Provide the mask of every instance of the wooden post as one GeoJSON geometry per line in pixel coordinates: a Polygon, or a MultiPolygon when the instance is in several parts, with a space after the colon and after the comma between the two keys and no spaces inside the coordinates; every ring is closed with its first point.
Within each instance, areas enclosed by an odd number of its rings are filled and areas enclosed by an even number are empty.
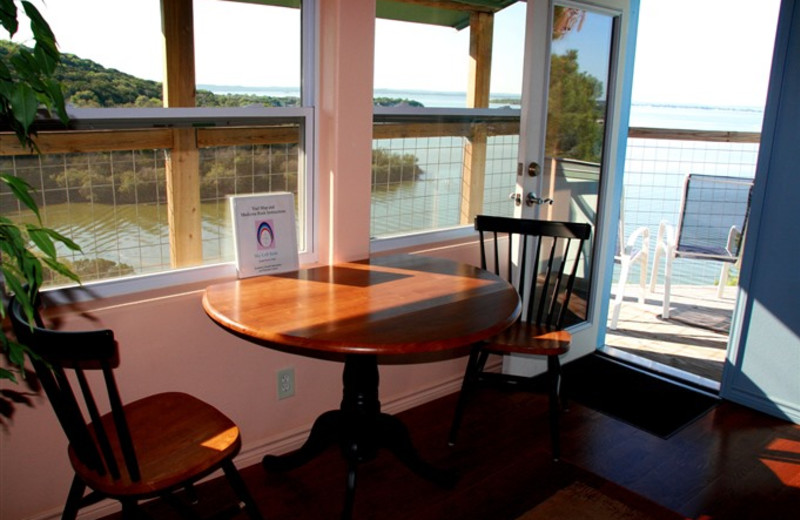
{"type": "MultiPolygon", "coordinates": [[[[489,104],[493,26],[493,14],[473,12],[470,18],[470,68],[467,101],[467,108],[488,108],[489,104]]],[[[470,224],[476,215],[482,211],[483,207],[485,172],[487,149],[487,130],[484,124],[475,124],[465,146],[462,185],[461,224],[470,224]]]]}
{"type": "MultiPolygon", "coordinates": [[[[174,129],[173,134],[173,146],[166,160],[166,176],[171,265],[174,268],[202,264],[202,241],[201,228],[199,158],[195,129],[174,129]]],[[[163,97],[165,107],[195,107],[195,78],[192,0],[162,0],[162,26],[165,48],[165,69],[163,97]]]]}
{"type": "Polygon", "coordinates": [[[162,10],[162,29],[165,47],[165,72],[163,84],[164,107],[195,107],[195,74],[194,51],[193,22],[193,0],[161,0],[162,10]]]}

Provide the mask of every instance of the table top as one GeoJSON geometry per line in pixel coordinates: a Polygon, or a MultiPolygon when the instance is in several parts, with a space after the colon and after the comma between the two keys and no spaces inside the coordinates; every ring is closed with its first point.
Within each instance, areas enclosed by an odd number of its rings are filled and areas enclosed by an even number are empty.
{"type": "Polygon", "coordinates": [[[208,286],[203,297],[203,306],[208,315],[221,326],[259,343],[275,344],[326,353],[389,355],[441,351],[464,346],[495,335],[511,325],[520,313],[519,297],[512,286],[493,274],[473,266],[448,260],[417,255],[396,255],[306,269],[281,274],[249,278],[208,286]]]}

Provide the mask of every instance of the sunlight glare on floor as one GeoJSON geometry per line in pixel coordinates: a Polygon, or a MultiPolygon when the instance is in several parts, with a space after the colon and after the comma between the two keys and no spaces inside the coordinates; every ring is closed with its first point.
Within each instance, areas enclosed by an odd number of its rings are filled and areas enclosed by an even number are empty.
{"type": "Polygon", "coordinates": [[[800,441],[783,438],[779,438],[772,441],[767,447],[767,453],[760,459],[763,464],[768,467],[783,484],[790,487],[800,488],[800,441]]]}

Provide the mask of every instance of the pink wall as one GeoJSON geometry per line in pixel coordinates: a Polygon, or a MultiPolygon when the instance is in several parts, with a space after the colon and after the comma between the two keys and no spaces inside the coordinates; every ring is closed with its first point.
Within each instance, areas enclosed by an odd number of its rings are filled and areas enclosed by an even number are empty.
{"type": "MultiPolygon", "coordinates": [[[[265,453],[282,453],[300,446],[317,414],[340,405],[341,364],[303,357],[255,346],[222,330],[205,315],[200,303],[205,283],[93,302],[78,309],[57,309],[67,328],[112,328],[121,345],[121,366],[118,371],[119,383],[126,401],[164,390],[184,391],[214,404],[240,425],[245,443],[237,464],[244,466],[257,463],[265,453]],[[280,401],[276,400],[276,370],[288,367],[296,369],[296,396],[280,401]]],[[[320,257],[323,261],[364,258],[369,255],[369,212],[372,121],[372,75],[375,1],[371,0],[327,0],[321,3],[320,108],[319,129],[320,257]]],[[[72,476],[66,455],[66,441],[45,398],[35,395],[33,407],[17,406],[13,419],[0,433],[0,520],[53,518],[60,515],[72,476]]],[[[381,367],[381,400],[385,411],[393,413],[458,390],[465,360],[460,358],[435,362],[381,367]]],[[[475,259],[477,255],[472,245],[450,245],[424,253],[453,258],[475,259]]],[[[104,502],[97,508],[83,511],[86,518],[105,515],[116,508],[116,503],[104,502]]]]}
{"type": "Polygon", "coordinates": [[[372,129],[372,112],[375,0],[329,1],[320,3],[320,62],[319,83],[320,87],[318,127],[319,135],[318,172],[320,200],[320,258],[322,262],[346,261],[369,257],[369,241],[372,129]]]}

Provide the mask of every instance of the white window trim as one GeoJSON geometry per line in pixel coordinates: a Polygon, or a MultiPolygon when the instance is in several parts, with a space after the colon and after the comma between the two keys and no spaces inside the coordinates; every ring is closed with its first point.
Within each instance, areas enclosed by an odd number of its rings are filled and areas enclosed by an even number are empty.
{"type": "MultiPolygon", "coordinates": [[[[214,108],[201,107],[197,108],[69,108],[70,126],[77,130],[95,130],[170,127],[212,127],[273,124],[282,120],[288,121],[302,119],[304,123],[303,143],[315,143],[314,119],[315,107],[288,107],[284,108],[256,107],[214,108]]],[[[43,290],[53,302],[84,301],[100,297],[110,297],[154,289],[193,283],[236,274],[235,264],[230,262],[182,269],[172,269],[159,272],[98,281],[79,286],[56,287],[43,290]]],[[[317,260],[316,236],[317,216],[315,197],[316,180],[313,174],[315,162],[313,148],[304,145],[301,159],[306,173],[302,186],[304,197],[304,213],[302,217],[306,223],[306,249],[300,252],[300,263],[311,263],[317,260]]]]}
{"type": "Polygon", "coordinates": [[[68,107],[71,130],[107,130],[122,129],[200,127],[215,127],[272,124],[282,119],[287,120],[313,117],[313,107],[245,107],[223,108],[200,107],[184,108],[80,108],[68,107]]]}
{"type": "Polygon", "coordinates": [[[41,291],[44,303],[48,305],[59,305],[91,301],[99,299],[117,297],[155,290],[160,290],[219,279],[236,277],[236,268],[233,262],[217,264],[181,269],[174,269],[167,271],[102,280],[81,285],[74,285],[51,288],[46,288],[41,291]]]}
{"type": "MultiPolygon", "coordinates": [[[[521,110],[512,108],[464,108],[420,107],[380,107],[376,106],[373,110],[373,117],[383,120],[429,120],[436,117],[457,119],[466,118],[473,118],[520,117],[521,110]]],[[[390,236],[372,237],[370,243],[370,252],[377,253],[418,246],[424,246],[436,243],[467,238],[475,234],[471,225],[463,225],[431,230],[413,231],[390,236]]]]}
{"type": "MultiPolygon", "coordinates": [[[[317,0],[302,0],[302,20],[301,107],[243,107],[221,108],[204,107],[148,108],[81,108],[69,107],[70,127],[76,130],[169,127],[226,126],[268,124],[286,120],[304,119],[303,152],[301,157],[306,175],[303,185],[306,230],[306,250],[300,252],[299,261],[301,265],[315,263],[318,259],[318,198],[317,153],[318,138],[316,128],[318,89],[315,72],[318,68],[316,43],[319,32],[317,0]]],[[[235,262],[227,262],[89,282],[83,285],[73,285],[42,289],[42,296],[46,303],[56,305],[129,295],[152,290],[163,289],[227,278],[236,277],[235,262]]]]}
{"type": "Polygon", "coordinates": [[[395,116],[398,118],[430,118],[431,116],[454,117],[479,117],[483,116],[496,117],[519,117],[521,112],[520,109],[510,108],[448,108],[426,107],[379,107],[375,106],[373,112],[373,116],[388,117],[395,116]]]}
{"type": "Polygon", "coordinates": [[[468,225],[428,231],[412,232],[390,236],[372,238],[370,242],[370,253],[381,253],[395,250],[427,246],[433,244],[469,238],[476,234],[473,226],[468,225]]]}

